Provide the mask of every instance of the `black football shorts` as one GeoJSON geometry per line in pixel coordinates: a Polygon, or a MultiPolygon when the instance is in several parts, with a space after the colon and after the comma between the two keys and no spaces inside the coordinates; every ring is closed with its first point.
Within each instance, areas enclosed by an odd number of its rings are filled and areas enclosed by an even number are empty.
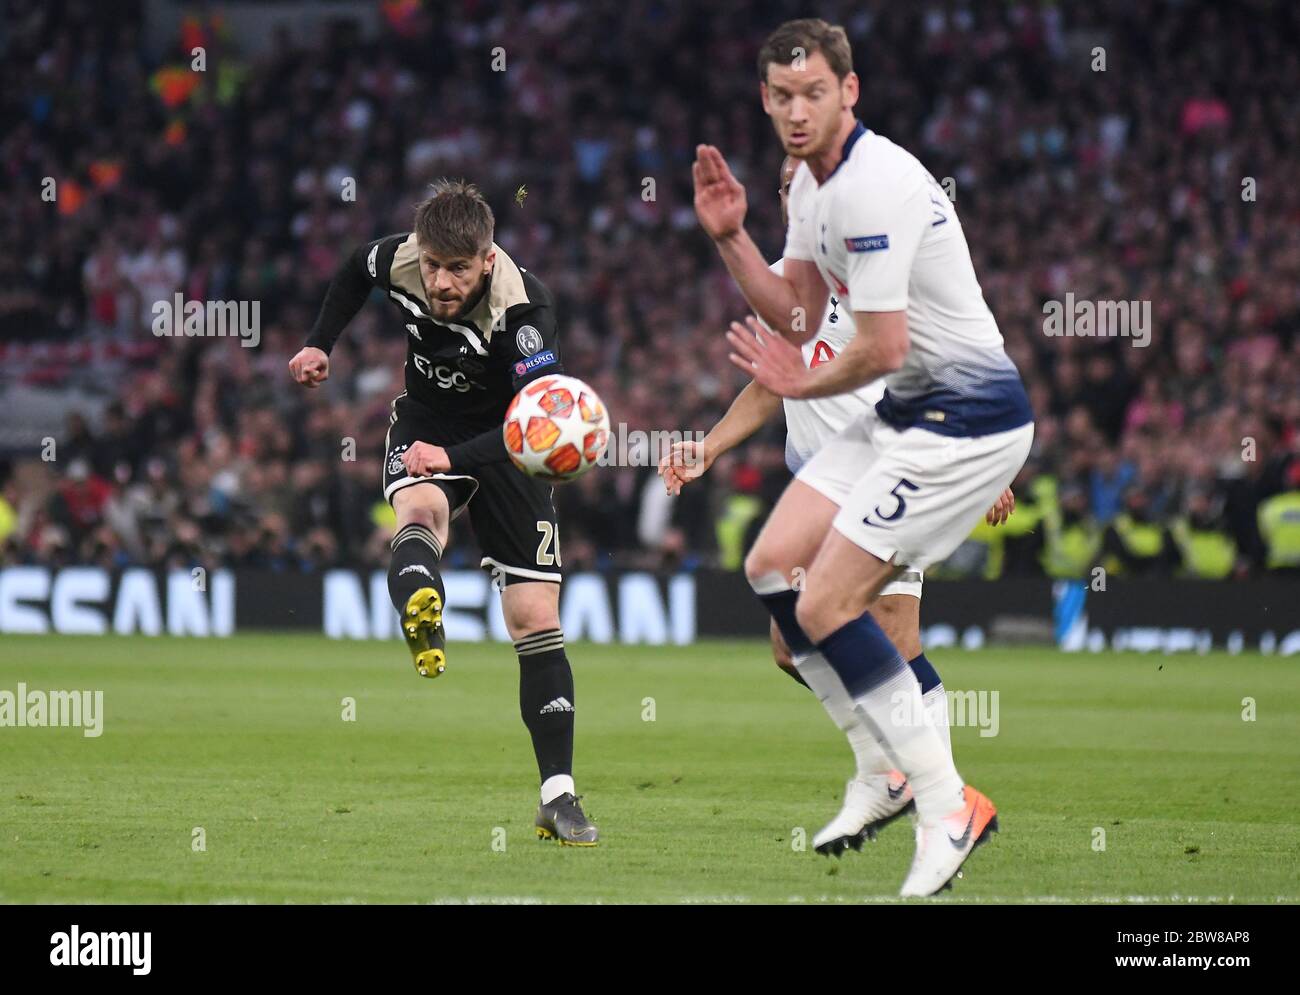
{"type": "Polygon", "coordinates": [[[507,460],[465,472],[451,472],[418,477],[408,475],[401,458],[410,446],[418,441],[443,447],[466,441],[484,431],[484,426],[459,426],[403,394],[393,401],[383,463],[383,493],[391,504],[395,493],[408,486],[438,486],[446,493],[453,521],[467,509],[482,554],[481,567],[490,570],[499,586],[528,581],[560,582],[561,568],[558,527],[551,486],[527,476],[507,460]]]}

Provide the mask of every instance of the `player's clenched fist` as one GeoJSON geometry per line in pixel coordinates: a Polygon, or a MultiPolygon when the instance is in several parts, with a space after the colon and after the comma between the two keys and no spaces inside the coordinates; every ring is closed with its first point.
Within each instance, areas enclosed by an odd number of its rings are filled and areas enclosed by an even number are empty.
{"type": "Polygon", "coordinates": [[[704,443],[689,440],[673,444],[669,452],[661,459],[658,470],[659,474],[664,480],[668,495],[677,496],[685,484],[703,475],[710,467],[714,458],[704,443]]]}
{"type": "Polygon", "coordinates": [[[323,350],[313,347],[305,347],[292,358],[289,365],[291,374],[296,382],[310,388],[314,388],[329,378],[329,357],[323,350]]]}
{"type": "Polygon", "coordinates": [[[743,185],[736,180],[718,149],[709,145],[699,145],[692,169],[694,184],[694,204],[701,226],[710,237],[716,240],[726,238],[740,231],[747,209],[746,193],[743,185]]]}
{"type": "Polygon", "coordinates": [[[411,476],[425,476],[449,470],[450,464],[445,448],[427,443],[417,441],[410,446],[402,457],[402,462],[411,476]]]}

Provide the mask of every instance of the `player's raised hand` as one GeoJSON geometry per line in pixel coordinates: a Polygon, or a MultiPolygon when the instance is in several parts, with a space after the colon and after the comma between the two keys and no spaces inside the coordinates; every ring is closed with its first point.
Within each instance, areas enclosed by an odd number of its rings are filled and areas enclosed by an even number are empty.
{"type": "Polygon", "coordinates": [[[795,398],[803,396],[810,374],[804,363],[801,350],[780,336],[767,330],[751,314],[744,324],[732,322],[726,336],[734,351],[729,354],[730,361],[761,385],[779,396],[795,398]]]}
{"type": "Polygon", "coordinates": [[[710,145],[698,145],[696,158],[692,167],[694,186],[694,206],[701,226],[712,239],[718,240],[732,236],[741,230],[747,209],[746,193],[743,185],[736,180],[718,149],[710,145]]]}
{"type": "Polygon", "coordinates": [[[329,357],[323,350],[312,347],[304,347],[292,358],[289,365],[290,372],[296,382],[310,388],[316,388],[329,377],[329,357]]]}
{"type": "Polygon", "coordinates": [[[664,480],[667,493],[672,496],[680,495],[682,487],[687,483],[702,476],[709,468],[714,460],[705,443],[687,440],[672,445],[668,453],[664,455],[659,464],[658,473],[664,480]]]}
{"type": "Polygon", "coordinates": [[[986,524],[995,527],[1005,523],[1015,509],[1015,498],[1011,488],[1007,488],[997,500],[991,509],[986,513],[986,524]]]}

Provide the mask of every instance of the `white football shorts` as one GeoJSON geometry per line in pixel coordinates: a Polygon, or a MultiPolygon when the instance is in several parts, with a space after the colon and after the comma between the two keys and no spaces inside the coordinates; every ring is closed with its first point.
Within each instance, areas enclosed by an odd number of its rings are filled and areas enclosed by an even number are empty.
{"type": "MultiPolygon", "coordinates": [[[[796,478],[804,480],[839,505],[848,494],[855,480],[851,478],[840,481],[826,481],[826,486],[820,486],[805,479],[802,475],[802,470],[808,464],[799,460],[798,455],[791,444],[795,437],[792,428],[787,435],[786,460],[796,478]]],[[[923,571],[909,567],[901,572],[882,589],[880,596],[904,595],[921,599],[923,586],[923,571]]],[[[834,439],[838,433],[820,432],[821,438],[814,436],[811,448],[817,450],[825,446],[830,439],[834,439]]]]}
{"type": "Polygon", "coordinates": [[[901,578],[945,559],[963,542],[1024,465],[1034,436],[1032,422],[1008,431],[975,437],[953,437],[918,428],[895,429],[869,410],[822,446],[800,470],[797,478],[840,506],[832,526],[856,545],[880,559],[907,565],[901,578]]]}

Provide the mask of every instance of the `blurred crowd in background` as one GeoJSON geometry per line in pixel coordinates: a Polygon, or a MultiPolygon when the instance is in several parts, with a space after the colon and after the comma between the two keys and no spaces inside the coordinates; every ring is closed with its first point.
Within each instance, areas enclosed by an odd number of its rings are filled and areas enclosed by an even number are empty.
{"type": "MultiPolygon", "coordinates": [[[[378,485],[389,400],[401,390],[406,331],[387,304],[366,306],[335,349],[327,388],[304,392],[287,375],[340,259],[361,241],[409,228],[412,207],[435,176],[465,176],[481,185],[497,213],[497,242],[556,294],[566,369],[592,383],[627,430],[707,431],[742,387],[721,332],[747,309],[693,215],[690,172],[696,142],[716,143],[749,191],[749,229],[770,259],[782,251],[777,182],[781,153],[759,101],[755,62],[760,40],[781,20],[807,12],[782,3],[383,1],[377,43],[343,20],[309,40],[282,33],[256,58],[200,3],[164,52],[146,49],[142,4],[11,0],[5,15],[0,111],[0,389],[74,391],[79,407],[0,454],[0,563],[223,564],[297,571],[330,564],[385,565],[392,519],[378,485]],[[179,292],[187,299],[260,301],[261,342],[155,337],[151,304],[179,292]]],[[[1008,529],[980,528],[937,574],[1085,576],[1096,565],[1137,575],[1231,576],[1300,567],[1300,120],[1300,5],[1264,2],[827,2],[818,13],[848,29],[862,83],[861,120],[913,151],[952,191],[987,299],[1031,393],[1038,433],[1008,529]],[[1046,336],[1044,302],[1075,299],[1151,302],[1151,338],[1046,336]]],[[[651,466],[601,469],[557,491],[566,568],[719,564],[734,570],[788,476],[778,423],[669,501],[651,466]]],[[[469,522],[457,522],[448,562],[478,564],[469,522]]]]}

